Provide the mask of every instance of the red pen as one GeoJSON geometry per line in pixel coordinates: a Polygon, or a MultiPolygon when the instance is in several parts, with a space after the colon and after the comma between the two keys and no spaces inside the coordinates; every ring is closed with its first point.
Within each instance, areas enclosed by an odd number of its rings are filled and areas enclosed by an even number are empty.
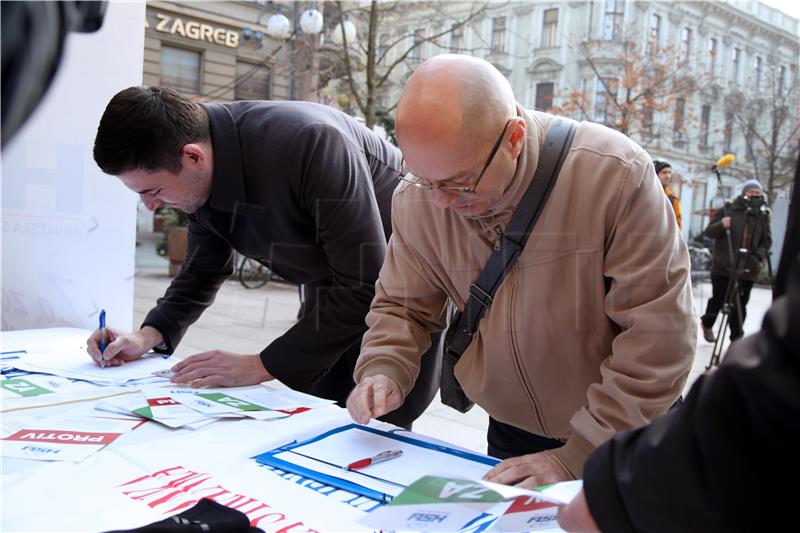
{"type": "Polygon", "coordinates": [[[395,450],[393,451],[384,451],[373,457],[359,460],[349,464],[345,468],[348,470],[354,470],[359,469],[381,462],[389,460],[394,458],[399,457],[403,454],[403,450],[395,450]]]}

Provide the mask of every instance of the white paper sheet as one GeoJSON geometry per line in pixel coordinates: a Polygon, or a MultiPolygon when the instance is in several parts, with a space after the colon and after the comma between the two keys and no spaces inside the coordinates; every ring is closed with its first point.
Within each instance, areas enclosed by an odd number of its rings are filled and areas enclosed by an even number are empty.
{"type": "Polygon", "coordinates": [[[256,385],[245,387],[215,388],[194,389],[187,387],[174,387],[170,388],[183,399],[188,394],[220,394],[230,399],[227,405],[211,407],[207,406],[201,406],[201,412],[221,412],[222,407],[228,410],[224,412],[239,412],[240,408],[230,408],[243,402],[268,410],[278,410],[291,412],[302,409],[314,409],[335,403],[334,401],[316,397],[315,396],[292,390],[275,389],[264,385],[256,385]]]}
{"type": "MultiPolygon", "coordinates": [[[[164,395],[172,398],[185,406],[205,415],[215,417],[246,416],[260,420],[270,420],[289,416],[290,412],[279,411],[268,408],[263,404],[269,402],[271,393],[258,386],[241,388],[197,389],[182,387],[164,388],[164,395]]],[[[328,400],[320,400],[319,405],[326,405],[328,400]]],[[[286,405],[286,401],[282,401],[282,405],[286,405]]]]}
{"type": "Polygon", "coordinates": [[[24,425],[17,431],[3,438],[2,453],[4,457],[50,461],[80,461],[93,454],[112,442],[124,433],[133,429],[141,424],[141,420],[127,417],[93,417],[87,414],[86,408],[82,407],[78,409],[44,418],[24,425]]]}
{"type": "Polygon", "coordinates": [[[92,332],[86,329],[63,327],[65,328],[50,328],[0,332],[0,352],[5,352],[22,350],[27,351],[50,351],[81,350],[85,353],[86,341],[92,332]]]}
{"type": "Polygon", "coordinates": [[[241,397],[238,392],[231,391],[231,394],[256,404],[262,405],[270,409],[279,410],[294,410],[304,408],[311,409],[334,404],[334,401],[292,390],[276,389],[266,386],[260,387],[267,390],[258,390],[258,388],[253,388],[252,390],[242,391],[243,395],[241,397]]]}
{"type": "Polygon", "coordinates": [[[116,384],[124,384],[132,380],[144,378],[151,379],[153,372],[168,368],[174,364],[174,360],[157,354],[147,355],[137,360],[119,366],[100,368],[85,351],[75,350],[68,351],[30,351],[23,355],[14,365],[18,368],[29,371],[46,373],[70,378],[87,380],[95,383],[116,384]]]}

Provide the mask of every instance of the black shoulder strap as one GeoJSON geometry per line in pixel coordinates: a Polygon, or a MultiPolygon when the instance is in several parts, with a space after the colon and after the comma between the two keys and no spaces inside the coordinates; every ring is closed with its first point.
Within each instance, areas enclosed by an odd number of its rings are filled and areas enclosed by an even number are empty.
{"type": "Polygon", "coordinates": [[[577,126],[577,122],[561,117],[554,118],[547,133],[534,176],[513,215],[501,240],[500,247],[491,254],[484,268],[470,288],[470,296],[463,311],[457,317],[458,323],[446,348],[448,355],[460,357],[469,345],[483,315],[490,305],[496,291],[524,248],[528,238],[548,198],[568,152],[577,126]]]}

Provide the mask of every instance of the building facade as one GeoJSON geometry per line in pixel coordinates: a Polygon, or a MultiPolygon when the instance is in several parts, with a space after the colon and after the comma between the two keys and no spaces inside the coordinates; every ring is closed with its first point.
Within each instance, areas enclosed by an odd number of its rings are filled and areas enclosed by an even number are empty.
{"type": "Polygon", "coordinates": [[[323,38],[323,34],[305,34],[298,25],[304,10],[315,6],[315,2],[265,1],[206,1],[200,2],[148,1],[146,9],[143,84],[168,86],[203,101],[226,101],[250,99],[277,99],[316,100],[314,78],[314,50],[323,38]],[[284,38],[273,37],[269,23],[275,14],[286,18],[290,33],[284,38]]]}
{"type": "MultiPolygon", "coordinates": [[[[800,54],[800,22],[759,2],[658,2],[607,0],[601,1],[552,1],[487,3],[481,16],[470,18],[477,2],[415,2],[396,24],[387,24],[383,41],[393,42],[405,35],[405,44],[384,58],[388,66],[409,46],[419,42],[419,47],[396,74],[401,83],[418,62],[440,53],[466,53],[487,59],[508,77],[520,102],[527,108],[548,109],[582,120],[593,120],[621,130],[639,142],[654,158],[671,162],[674,171],[673,188],[681,199],[684,211],[684,234],[689,240],[701,235],[709,211],[737,192],[737,184],[756,175],[764,181],[768,172],[759,164],[770,155],[759,152],[758,136],[769,136],[773,117],[767,93],[780,96],[779,112],[789,116],[779,135],[783,159],[797,161],[797,67],[800,54]],[[726,152],[736,155],[735,168],[723,170],[723,191],[717,191],[716,176],[710,168],[726,152]],[[742,110],[756,105],[760,111],[747,117],[742,110]]],[[[790,180],[794,162],[778,167],[773,195],[787,194],[781,186],[790,180]]],[[[398,99],[400,83],[380,96],[387,108],[398,99]]]]}
{"type": "MultiPolygon", "coordinates": [[[[256,99],[291,100],[319,100],[315,70],[316,49],[324,39],[325,30],[312,34],[303,33],[299,23],[304,11],[316,7],[315,2],[260,1],[150,1],[146,2],[143,72],[143,85],[171,87],[196,100],[206,102],[223,102],[256,99]],[[272,36],[271,20],[275,15],[283,16],[289,31],[285,36],[272,36]]],[[[160,232],[166,218],[160,210],[151,215],[140,200],[138,205],[137,228],[142,236],[153,231],[160,232]]]]}
{"type": "MultiPolygon", "coordinates": [[[[796,152],[797,140],[786,138],[798,122],[797,68],[800,51],[800,21],[758,2],[553,1],[538,0],[502,2],[379,2],[374,54],[378,76],[389,75],[377,94],[377,106],[391,111],[408,76],[421,61],[439,53],[466,53],[487,59],[508,77],[520,102],[526,107],[551,110],[578,119],[602,122],[631,136],[655,158],[671,162],[674,171],[673,188],[683,203],[685,238],[698,237],[708,220],[709,210],[737,192],[738,183],[755,176],[765,181],[764,160],[773,154],[785,159],[796,152]],[[783,152],[766,155],[753,139],[768,138],[776,111],[763,96],[781,92],[780,111],[788,117],[777,137],[783,152]],[[723,171],[723,189],[719,192],[712,164],[726,152],[736,155],[735,165],[723,171]]],[[[320,78],[320,60],[330,69],[331,29],[339,9],[332,2],[316,1],[147,2],[143,83],[171,86],[203,101],[227,101],[239,99],[298,99],[321,101],[355,113],[355,107],[347,104],[347,83],[340,83],[338,91],[327,92],[336,82],[320,78]],[[304,10],[316,9],[327,19],[320,34],[305,35],[298,26],[304,10]],[[275,15],[283,15],[294,31],[281,38],[273,37],[270,26],[275,15]]],[[[369,17],[357,16],[375,8],[369,1],[352,0],[342,3],[357,27],[359,40],[367,40],[369,17]]],[[[794,164],[778,166],[772,197],[787,193],[780,186],[790,179],[794,164]]]]}

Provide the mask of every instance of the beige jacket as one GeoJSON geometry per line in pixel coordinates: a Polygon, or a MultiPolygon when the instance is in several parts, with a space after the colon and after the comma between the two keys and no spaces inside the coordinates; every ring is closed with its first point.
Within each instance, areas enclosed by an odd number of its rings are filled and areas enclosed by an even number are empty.
{"type": "MultiPolygon", "coordinates": [[[[454,370],[467,395],[497,420],[543,436],[565,439],[567,444],[553,452],[575,477],[581,476],[583,462],[590,451],[617,432],[638,427],[663,414],[680,395],[693,361],[696,342],[688,252],[650,160],[644,150],[624,135],[597,124],[581,122],[554,189],[518,261],[502,283],[469,348],[454,370]]],[[[527,138],[515,175],[497,205],[479,217],[468,218],[433,205],[431,191],[401,185],[394,194],[392,215],[394,228],[367,321],[369,327],[355,371],[356,383],[369,375],[384,374],[396,381],[405,395],[410,389],[420,368],[420,356],[429,347],[428,331],[445,327],[445,304],[449,297],[463,310],[470,284],[476,279],[532,177],[551,115],[518,108],[527,121],[527,138]]]]}

